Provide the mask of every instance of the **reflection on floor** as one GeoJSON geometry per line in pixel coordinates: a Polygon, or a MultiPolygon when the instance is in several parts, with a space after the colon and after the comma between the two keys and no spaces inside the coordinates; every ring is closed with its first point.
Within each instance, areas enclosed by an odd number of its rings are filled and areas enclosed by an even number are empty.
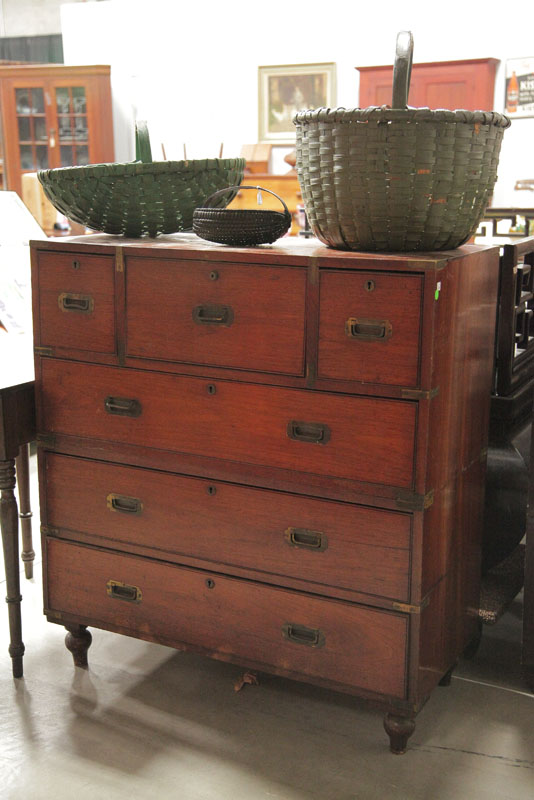
{"type": "Polygon", "coordinates": [[[26,645],[25,679],[13,681],[8,653],[7,613],[0,624],[0,795],[3,800],[75,800],[178,798],[182,800],[366,800],[398,798],[405,800],[530,800],[534,794],[534,701],[520,675],[521,596],[494,627],[485,627],[481,647],[473,660],[460,662],[449,687],[438,687],[419,716],[406,756],[390,755],[380,713],[355,698],[262,674],[258,686],[246,686],[236,694],[233,684],[242,672],[238,667],[94,629],[89,672],[74,668],[63,643],[64,628],[46,622],[42,614],[40,565],[38,553],[34,581],[22,579],[24,640],[26,645]]]}

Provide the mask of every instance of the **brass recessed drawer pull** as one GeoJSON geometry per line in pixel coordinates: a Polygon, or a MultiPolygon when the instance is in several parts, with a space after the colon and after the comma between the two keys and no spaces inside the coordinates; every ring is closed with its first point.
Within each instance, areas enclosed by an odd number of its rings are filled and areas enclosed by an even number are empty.
{"type": "Polygon", "coordinates": [[[308,549],[317,552],[321,552],[327,549],[328,545],[328,541],[327,537],[323,532],[300,528],[288,527],[285,532],[285,536],[286,540],[290,546],[308,549]]]}
{"type": "Polygon", "coordinates": [[[317,423],[303,422],[292,420],[287,424],[287,434],[292,440],[308,443],[326,444],[329,440],[331,435],[330,429],[327,424],[317,423]]]}
{"type": "Polygon", "coordinates": [[[384,341],[390,338],[392,334],[392,324],[387,320],[374,320],[355,318],[348,318],[345,324],[345,330],[348,337],[353,339],[373,341],[384,341]]]}
{"type": "Polygon", "coordinates": [[[92,296],[73,293],[61,293],[58,298],[58,303],[60,310],[66,312],[91,313],[94,309],[94,299],[92,296]]]}
{"type": "Polygon", "coordinates": [[[137,498],[110,493],[107,497],[107,506],[109,510],[132,515],[138,515],[142,513],[143,505],[141,501],[137,498]]]}
{"type": "Polygon", "coordinates": [[[284,638],[291,642],[317,648],[323,647],[325,643],[325,635],[318,629],[313,629],[300,624],[292,623],[285,623],[282,627],[282,631],[284,638]]]}
{"type": "Polygon", "coordinates": [[[120,599],[129,602],[140,603],[142,599],[142,593],[139,587],[112,580],[109,580],[106,585],[108,596],[114,599],[120,599]]]}
{"type": "Polygon", "coordinates": [[[233,323],[234,317],[234,313],[232,308],[228,306],[218,305],[207,305],[197,305],[193,310],[192,314],[194,322],[200,324],[214,324],[228,327],[233,323]]]}
{"type": "Polygon", "coordinates": [[[142,409],[141,403],[136,399],[122,398],[109,396],[106,397],[104,405],[106,410],[109,414],[132,417],[138,417],[141,415],[142,409]]]}

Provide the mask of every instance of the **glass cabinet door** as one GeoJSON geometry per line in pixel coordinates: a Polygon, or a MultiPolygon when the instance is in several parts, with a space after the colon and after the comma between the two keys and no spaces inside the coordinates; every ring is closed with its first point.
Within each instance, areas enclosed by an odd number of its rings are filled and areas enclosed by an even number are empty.
{"type": "Polygon", "coordinates": [[[55,88],[55,99],[57,112],[58,130],[58,136],[60,152],[59,166],[87,165],[89,161],[89,134],[88,127],[86,90],[84,86],[62,86],[55,88]]]}
{"type": "Polygon", "coordinates": [[[20,166],[22,172],[34,171],[51,167],[50,159],[47,118],[45,110],[45,104],[44,91],[42,87],[15,88],[15,100],[20,166]]]}

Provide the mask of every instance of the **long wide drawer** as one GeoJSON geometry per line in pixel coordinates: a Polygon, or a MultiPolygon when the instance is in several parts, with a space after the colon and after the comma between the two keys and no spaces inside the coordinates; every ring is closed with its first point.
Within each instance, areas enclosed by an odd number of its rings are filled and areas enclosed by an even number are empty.
{"type": "Polygon", "coordinates": [[[411,517],[407,514],[253,488],[54,454],[45,453],[46,525],[61,530],[61,536],[78,537],[79,532],[120,543],[121,549],[129,544],[149,548],[153,555],[164,552],[169,560],[177,561],[184,556],[268,573],[400,600],[409,599],[411,517]]]}
{"type": "Polygon", "coordinates": [[[250,384],[226,382],[75,363],[43,358],[41,377],[42,431],[128,443],[215,458],[406,488],[413,487],[416,424],[416,404],[406,401],[349,396],[250,384]]]}
{"type": "Polygon", "coordinates": [[[126,260],[127,322],[127,338],[126,353],[130,356],[298,375],[302,375],[304,368],[304,349],[306,269],[194,261],[179,261],[160,258],[150,259],[129,256],[126,260]]]}
{"type": "Polygon", "coordinates": [[[173,645],[190,645],[216,657],[274,669],[295,677],[326,678],[335,683],[401,698],[405,696],[405,681],[408,621],[402,614],[375,610],[350,603],[311,596],[296,592],[132,556],[112,553],[48,538],[46,557],[47,586],[45,598],[48,614],[80,617],[98,627],[112,626],[130,634],[173,645]]]}

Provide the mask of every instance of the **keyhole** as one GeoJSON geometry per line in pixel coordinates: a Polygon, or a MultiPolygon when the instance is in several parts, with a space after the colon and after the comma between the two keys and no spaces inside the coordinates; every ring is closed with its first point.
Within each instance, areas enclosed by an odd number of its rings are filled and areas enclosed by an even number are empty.
{"type": "Polygon", "coordinates": [[[78,260],[74,260],[72,263],[72,268],[76,270],[80,268],[80,263],[78,260]]]}
{"type": "Polygon", "coordinates": [[[220,274],[216,271],[212,271],[209,273],[209,277],[212,281],[216,281],[218,279],[219,275],[220,274]]]}
{"type": "Polygon", "coordinates": [[[213,384],[208,384],[207,386],[207,390],[208,394],[213,395],[216,393],[216,386],[213,384]]]}
{"type": "Polygon", "coordinates": [[[374,290],[375,288],[375,282],[372,280],[368,280],[367,282],[366,280],[365,287],[366,291],[370,292],[374,290]]]}
{"type": "Polygon", "coordinates": [[[209,495],[215,495],[217,490],[215,486],[210,486],[212,485],[208,486],[207,491],[209,495]]]}
{"type": "Polygon", "coordinates": [[[212,579],[206,579],[205,584],[206,585],[208,589],[210,589],[214,588],[215,584],[215,581],[212,579]]]}

